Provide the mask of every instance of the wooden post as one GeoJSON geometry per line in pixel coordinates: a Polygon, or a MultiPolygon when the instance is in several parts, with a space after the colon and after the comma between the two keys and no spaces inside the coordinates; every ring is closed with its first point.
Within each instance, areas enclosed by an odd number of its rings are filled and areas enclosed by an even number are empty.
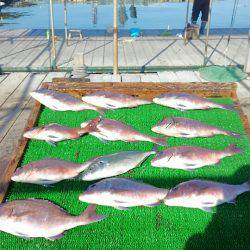
{"type": "Polygon", "coordinates": [[[246,53],[246,60],[244,68],[245,72],[250,73],[250,30],[249,28],[248,41],[248,45],[246,53]]]}
{"type": "Polygon", "coordinates": [[[52,68],[56,68],[56,53],[55,38],[54,21],[53,4],[53,0],[50,0],[50,21],[52,42],[52,68]]]}
{"type": "Polygon", "coordinates": [[[209,7],[208,22],[208,24],[206,32],[205,50],[204,55],[204,61],[203,65],[205,66],[207,63],[207,52],[208,48],[209,36],[210,29],[211,19],[212,1],[214,0],[210,0],[209,7]]]}
{"type": "Polygon", "coordinates": [[[64,25],[65,35],[65,39],[67,43],[68,46],[68,36],[67,21],[67,0],[64,0],[64,25]]]}
{"type": "Polygon", "coordinates": [[[113,74],[118,74],[118,36],[117,19],[117,11],[118,7],[117,4],[117,0],[114,0],[113,3],[114,7],[113,5],[113,74]]]}

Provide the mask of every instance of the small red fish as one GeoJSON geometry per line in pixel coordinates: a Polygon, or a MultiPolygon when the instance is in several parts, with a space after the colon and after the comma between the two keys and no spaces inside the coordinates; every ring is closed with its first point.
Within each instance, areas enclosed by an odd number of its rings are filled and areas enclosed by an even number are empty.
{"type": "MultiPolygon", "coordinates": [[[[119,121],[102,118],[101,118],[97,126],[96,127],[96,131],[90,132],[90,134],[102,140],[115,141],[120,141],[118,140],[129,142],[145,141],[152,142],[152,143],[160,145],[165,146],[167,145],[165,137],[155,137],[143,134],[137,131],[133,128],[119,121]]],[[[90,123],[93,121],[91,120],[81,124],[81,127],[84,128],[90,123]]]]}
{"type": "Polygon", "coordinates": [[[141,105],[150,104],[153,102],[151,101],[145,100],[134,97],[129,95],[116,93],[111,92],[107,91],[98,91],[82,97],[83,101],[92,105],[107,109],[111,109],[128,108],[136,107],[141,105]]]}
{"type": "Polygon", "coordinates": [[[30,93],[31,96],[38,101],[47,107],[53,110],[60,111],[77,111],[90,110],[94,110],[102,114],[105,110],[101,108],[92,105],[84,102],[82,100],[68,94],[55,91],[47,89],[40,89],[30,93]]]}
{"type": "Polygon", "coordinates": [[[71,139],[76,139],[87,133],[94,131],[96,131],[96,127],[101,119],[98,117],[93,119],[92,119],[90,123],[86,126],[83,128],[71,128],[67,127],[57,124],[50,124],[45,126],[33,128],[26,132],[25,132],[23,136],[27,138],[39,140],[43,140],[49,143],[50,144],[55,146],[55,143],[61,141],[71,139]]]}
{"type": "Polygon", "coordinates": [[[226,130],[209,125],[193,119],[178,117],[172,117],[170,118],[166,118],[164,119],[159,123],[153,127],[152,126],[152,131],[158,133],[163,134],[167,136],[180,137],[186,138],[203,137],[211,137],[216,135],[220,135],[220,134],[234,137],[239,138],[242,136],[238,133],[226,130]]]}

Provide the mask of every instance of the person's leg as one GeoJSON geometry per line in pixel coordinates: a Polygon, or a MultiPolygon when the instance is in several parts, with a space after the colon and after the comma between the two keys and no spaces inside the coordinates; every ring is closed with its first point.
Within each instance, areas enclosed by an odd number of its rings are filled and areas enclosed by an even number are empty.
{"type": "Polygon", "coordinates": [[[201,20],[202,20],[200,28],[200,34],[204,34],[205,28],[208,20],[209,10],[210,0],[203,0],[202,8],[201,9],[202,15],[201,20]]]}
{"type": "Polygon", "coordinates": [[[194,0],[192,11],[192,15],[191,20],[192,24],[196,24],[201,10],[200,1],[201,0],[194,0]]]}

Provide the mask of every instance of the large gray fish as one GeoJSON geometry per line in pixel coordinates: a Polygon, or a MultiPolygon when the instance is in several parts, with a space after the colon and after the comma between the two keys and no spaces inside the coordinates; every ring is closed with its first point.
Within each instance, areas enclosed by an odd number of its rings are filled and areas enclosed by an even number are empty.
{"type": "Polygon", "coordinates": [[[186,146],[179,146],[167,149],[158,153],[155,158],[151,161],[151,165],[155,167],[171,168],[175,169],[192,170],[205,166],[219,163],[221,159],[242,152],[242,149],[238,148],[234,145],[230,145],[230,146],[222,150],[213,150],[205,148],[200,147],[186,146]]]}
{"type": "Polygon", "coordinates": [[[13,235],[19,236],[26,239],[42,237],[51,240],[56,240],[62,238],[65,231],[76,227],[85,225],[103,220],[105,217],[101,215],[96,214],[95,209],[97,205],[90,205],[81,215],[77,216],[73,216],[68,213],[60,207],[54,204],[47,200],[33,199],[29,199],[27,200],[17,200],[0,204],[0,230],[13,235]]]}
{"type": "Polygon", "coordinates": [[[98,117],[93,119],[88,124],[88,125],[83,128],[71,128],[67,127],[57,124],[51,124],[40,127],[35,127],[25,132],[23,136],[27,138],[39,140],[43,140],[50,144],[55,146],[55,143],[61,141],[69,139],[76,139],[87,133],[94,131],[96,131],[96,127],[100,120],[100,118],[98,117]]]}
{"type": "Polygon", "coordinates": [[[84,164],[79,164],[72,162],[56,159],[50,158],[52,159],[47,159],[35,161],[28,164],[24,166],[17,168],[15,172],[11,178],[12,181],[19,182],[38,184],[46,186],[55,183],[59,182],[63,180],[73,178],[79,175],[86,167],[84,164]]]}
{"type": "Polygon", "coordinates": [[[86,191],[79,196],[80,201],[106,206],[110,206],[121,210],[126,209],[130,207],[141,206],[145,206],[150,207],[160,205],[161,201],[167,196],[168,190],[160,188],[155,187],[144,183],[132,180],[123,178],[109,178],[96,183],[88,187],[86,191]]]}
{"type": "Polygon", "coordinates": [[[127,172],[132,169],[136,167],[149,157],[150,155],[155,153],[155,151],[144,152],[142,151],[124,151],[112,154],[94,158],[84,163],[82,166],[85,170],[79,175],[82,180],[89,181],[96,180],[100,179],[119,175],[127,172]]]}
{"type": "Polygon", "coordinates": [[[58,111],[77,111],[90,110],[94,110],[102,114],[105,110],[87,103],[84,103],[82,100],[68,94],[55,91],[47,89],[40,89],[30,93],[31,96],[38,101],[47,107],[53,110],[58,111]]]}
{"type": "MultiPolygon", "coordinates": [[[[159,145],[166,146],[166,138],[164,137],[155,137],[143,134],[137,131],[133,128],[125,124],[115,120],[105,119],[106,118],[101,118],[97,126],[97,130],[93,132],[90,132],[91,135],[95,136],[100,139],[106,141],[106,140],[111,141],[120,141],[118,140],[129,142],[146,141],[154,143],[159,145]]],[[[93,121],[91,120],[81,124],[81,127],[84,128],[90,123],[93,121]]]]}
{"type": "Polygon", "coordinates": [[[199,97],[191,94],[185,93],[164,93],[166,94],[162,94],[159,96],[154,98],[153,101],[154,102],[158,104],[176,109],[183,111],[186,110],[197,110],[201,109],[201,110],[217,108],[224,109],[232,111],[236,111],[235,110],[232,106],[228,105],[220,104],[213,102],[205,98],[199,97]]]}
{"type": "Polygon", "coordinates": [[[189,138],[200,137],[211,137],[216,135],[220,135],[220,134],[234,137],[239,138],[242,136],[239,133],[233,132],[212,126],[193,119],[178,117],[172,117],[168,119],[166,118],[152,128],[152,131],[158,133],[163,134],[168,136],[179,137],[189,138]]]}
{"type": "Polygon", "coordinates": [[[183,207],[198,208],[208,212],[212,212],[211,208],[224,203],[234,203],[237,196],[245,192],[250,191],[250,181],[247,182],[240,185],[232,185],[215,182],[211,181],[195,180],[184,182],[175,187],[176,188],[171,189],[164,200],[164,203],[169,206],[176,206],[183,207]]]}
{"type": "Polygon", "coordinates": [[[82,97],[83,101],[92,105],[107,109],[131,108],[141,105],[150,104],[153,102],[151,101],[145,100],[134,97],[129,95],[116,93],[111,92],[107,91],[98,91],[82,97]]]}

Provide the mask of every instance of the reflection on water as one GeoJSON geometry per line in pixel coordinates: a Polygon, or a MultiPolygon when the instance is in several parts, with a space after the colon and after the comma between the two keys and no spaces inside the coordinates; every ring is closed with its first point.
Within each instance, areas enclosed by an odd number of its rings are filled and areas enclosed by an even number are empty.
{"type": "MultiPolygon", "coordinates": [[[[119,29],[128,29],[136,27],[143,29],[165,29],[168,27],[171,29],[182,29],[185,25],[185,20],[187,5],[187,0],[119,0],[118,11],[119,29]]],[[[17,28],[46,29],[49,27],[49,9],[48,0],[28,0],[12,1],[0,0],[6,2],[6,6],[0,7],[0,25],[5,28],[17,28]],[[15,18],[15,24],[12,23],[15,18]]],[[[92,29],[107,30],[107,28],[112,26],[113,20],[113,0],[79,0],[71,1],[67,1],[68,22],[69,28],[86,29],[92,29]]],[[[233,10],[234,0],[213,0],[212,21],[211,28],[228,28],[230,25],[231,17],[233,10]]],[[[249,28],[250,22],[249,18],[250,0],[239,0],[235,24],[235,28],[249,28]]],[[[54,0],[55,26],[58,29],[63,29],[64,23],[63,0],[54,0]]],[[[189,9],[189,17],[191,17],[192,6],[189,9]]],[[[192,5],[192,0],[190,1],[192,5]]]]}

